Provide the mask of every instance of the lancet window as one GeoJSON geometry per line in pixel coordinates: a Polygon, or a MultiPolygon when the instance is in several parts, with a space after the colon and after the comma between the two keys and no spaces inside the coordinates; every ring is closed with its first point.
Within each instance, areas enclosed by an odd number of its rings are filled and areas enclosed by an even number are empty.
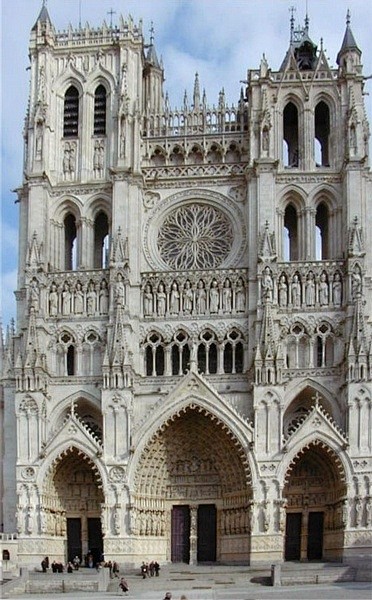
{"type": "Polygon", "coordinates": [[[67,90],[65,94],[64,101],[64,110],[63,133],[64,138],[78,137],[79,115],[79,93],[75,86],[70,86],[67,90]]]}
{"type": "Polygon", "coordinates": [[[190,351],[189,338],[182,330],[175,335],[171,350],[172,374],[175,375],[181,375],[186,373],[190,366],[190,351]]]}
{"type": "Polygon", "coordinates": [[[146,376],[160,376],[164,374],[164,368],[165,364],[164,357],[164,346],[165,346],[163,338],[157,332],[152,332],[147,336],[147,340],[145,346],[145,356],[146,376]]]}
{"type": "Polygon", "coordinates": [[[298,115],[297,107],[290,101],[286,106],[283,113],[283,163],[285,167],[291,168],[299,166],[299,138],[298,115]]]}
{"type": "Polygon", "coordinates": [[[77,229],[75,216],[71,213],[66,215],[64,222],[64,231],[65,253],[64,252],[65,259],[64,270],[77,270],[77,229]]]}
{"type": "Polygon", "coordinates": [[[329,248],[329,213],[328,208],[324,202],[321,202],[318,206],[316,212],[315,222],[316,230],[316,260],[323,260],[331,258],[329,248]]]}
{"type": "Polygon", "coordinates": [[[224,366],[224,373],[242,373],[243,371],[244,350],[241,336],[239,332],[233,329],[225,338],[223,362],[224,366]]]}
{"type": "Polygon", "coordinates": [[[94,135],[105,135],[106,133],[106,89],[102,84],[97,87],[95,91],[94,102],[94,135]]]}
{"type": "Polygon", "coordinates": [[[109,239],[109,227],[108,218],[106,214],[101,210],[97,215],[94,222],[94,268],[98,269],[101,268],[108,268],[109,239]]]}
{"type": "Polygon", "coordinates": [[[329,107],[323,100],[317,104],[315,111],[315,159],[317,167],[328,167],[330,163],[329,154],[330,117],[329,107]]]}
{"type": "Polygon", "coordinates": [[[299,250],[298,227],[298,219],[297,212],[293,204],[289,204],[285,209],[284,220],[283,243],[283,259],[286,261],[294,261],[299,260],[299,250]]]}

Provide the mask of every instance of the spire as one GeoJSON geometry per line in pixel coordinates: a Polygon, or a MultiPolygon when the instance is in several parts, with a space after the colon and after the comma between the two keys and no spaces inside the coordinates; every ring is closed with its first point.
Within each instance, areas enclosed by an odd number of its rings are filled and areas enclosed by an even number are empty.
{"type": "Polygon", "coordinates": [[[151,20],[150,35],[150,43],[146,59],[148,63],[149,63],[156,68],[160,69],[161,68],[157,56],[155,49],[154,42],[154,28],[153,23],[151,20]]]}
{"type": "Polygon", "coordinates": [[[45,25],[49,24],[50,26],[52,25],[50,17],[47,8],[47,0],[43,0],[42,5],[42,7],[38,17],[32,29],[33,30],[37,29],[38,24],[45,25]]]}
{"type": "Polygon", "coordinates": [[[193,106],[194,110],[199,110],[200,106],[200,92],[199,77],[197,72],[195,75],[194,89],[193,94],[193,106]]]}
{"type": "Polygon", "coordinates": [[[356,52],[360,58],[361,52],[358,47],[351,29],[350,25],[351,17],[349,9],[346,16],[346,28],[341,48],[337,56],[337,63],[340,67],[342,55],[350,51],[356,52]]]}

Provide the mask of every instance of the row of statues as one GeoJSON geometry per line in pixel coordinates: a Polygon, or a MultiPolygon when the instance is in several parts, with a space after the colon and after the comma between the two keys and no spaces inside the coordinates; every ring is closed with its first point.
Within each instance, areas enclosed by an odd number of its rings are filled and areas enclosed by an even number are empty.
{"type": "Polygon", "coordinates": [[[95,283],[91,280],[87,285],[83,287],[82,283],[78,280],[73,287],[69,282],[65,281],[59,288],[55,282],[52,283],[48,294],[48,308],[49,316],[53,317],[58,316],[82,315],[93,316],[99,314],[107,314],[109,307],[109,291],[107,281],[104,279],[99,283],[95,283]]]}
{"type": "MultiPolygon", "coordinates": [[[[71,181],[75,179],[77,163],[77,147],[76,142],[66,142],[64,145],[63,152],[62,165],[63,177],[65,181],[71,181]]],[[[94,144],[93,157],[93,173],[95,178],[102,178],[104,174],[105,160],[105,149],[103,140],[96,139],[94,144]]]]}
{"type": "Polygon", "coordinates": [[[240,277],[234,285],[227,277],[224,282],[218,282],[214,278],[209,287],[201,278],[195,285],[188,279],[183,285],[175,281],[168,287],[161,281],[157,286],[150,283],[145,283],[143,294],[143,311],[145,317],[164,317],[168,315],[194,315],[243,313],[246,309],[246,290],[243,281],[240,277]]]}
{"type": "MultiPolygon", "coordinates": [[[[305,277],[296,272],[292,277],[288,277],[285,273],[280,274],[278,280],[274,277],[270,267],[266,266],[262,272],[261,281],[261,302],[269,301],[278,304],[280,308],[290,306],[294,308],[307,307],[311,308],[316,306],[325,307],[331,305],[336,308],[341,307],[344,295],[344,286],[341,274],[338,270],[330,277],[324,270],[318,277],[314,272],[310,270],[305,277]]],[[[362,278],[357,269],[352,273],[351,290],[351,296],[354,300],[361,292],[362,278]]]]}

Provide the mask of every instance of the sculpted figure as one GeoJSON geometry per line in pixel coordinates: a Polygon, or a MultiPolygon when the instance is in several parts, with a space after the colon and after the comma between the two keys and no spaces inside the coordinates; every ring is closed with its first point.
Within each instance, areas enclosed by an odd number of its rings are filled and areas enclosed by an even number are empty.
{"type": "Polygon", "coordinates": [[[49,295],[49,312],[50,316],[57,316],[58,312],[58,296],[57,287],[55,283],[52,283],[51,288],[49,295]]]}
{"type": "Polygon", "coordinates": [[[90,316],[94,315],[96,311],[96,292],[94,288],[94,284],[91,280],[88,285],[87,300],[87,314],[90,316]]]}
{"type": "Polygon", "coordinates": [[[315,305],[315,286],[314,275],[311,271],[307,277],[307,279],[305,289],[305,296],[306,306],[311,307],[315,305]]]}
{"type": "Polygon", "coordinates": [[[151,316],[153,313],[153,296],[152,289],[150,284],[147,284],[145,288],[144,295],[144,315],[147,316],[151,316]]]}
{"type": "Polygon", "coordinates": [[[173,282],[171,290],[170,299],[170,313],[173,314],[178,314],[179,312],[180,300],[180,295],[178,290],[178,286],[176,282],[173,282]]]}
{"type": "Polygon", "coordinates": [[[101,285],[99,295],[99,308],[100,314],[105,314],[108,312],[109,304],[109,293],[107,285],[107,282],[104,278],[101,283],[101,285]]]}
{"type": "Polygon", "coordinates": [[[79,281],[76,283],[76,287],[74,295],[74,313],[77,314],[82,314],[84,310],[84,296],[81,283],[79,281]]]}
{"type": "Polygon", "coordinates": [[[219,293],[216,280],[213,280],[209,295],[210,295],[210,313],[216,313],[218,312],[219,302],[219,293]]]}
{"type": "Polygon", "coordinates": [[[328,305],[329,301],[329,290],[325,272],[324,274],[323,272],[320,277],[319,290],[319,302],[321,306],[325,306],[328,305]]]}
{"type": "Polygon", "coordinates": [[[206,310],[206,291],[204,287],[204,283],[201,279],[198,283],[198,286],[196,292],[196,309],[198,314],[205,314],[206,310]]]}
{"type": "Polygon", "coordinates": [[[187,280],[185,284],[184,290],[183,293],[183,310],[184,314],[191,314],[193,307],[193,292],[191,288],[191,284],[189,280],[187,280]]]}
{"type": "Polygon", "coordinates": [[[291,289],[291,298],[293,307],[300,307],[301,305],[301,284],[299,280],[299,278],[297,274],[296,273],[293,277],[291,289]]]}
{"type": "Polygon", "coordinates": [[[342,296],[342,284],[340,275],[337,271],[334,276],[333,285],[333,303],[335,307],[339,307],[341,306],[342,296]]]}
{"type": "Polygon", "coordinates": [[[165,316],[166,308],[166,294],[164,290],[164,286],[161,282],[158,287],[157,300],[157,311],[159,316],[165,316]]]}
{"type": "Polygon", "coordinates": [[[266,266],[263,273],[262,283],[263,295],[262,293],[263,299],[269,300],[272,300],[273,296],[273,281],[270,268],[266,266]]]}
{"type": "Polygon", "coordinates": [[[62,313],[65,317],[66,316],[70,315],[71,311],[71,294],[69,286],[67,282],[65,282],[63,286],[62,295],[62,313]]]}
{"type": "Polygon", "coordinates": [[[115,304],[117,305],[124,306],[125,302],[125,288],[122,274],[118,273],[116,280],[114,291],[114,296],[115,304]]]}
{"type": "Polygon", "coordinates": [[[226,279],[222,294],[222,299],[223,309],[224,313],[231,313],[232,307],[232,292],[231,288],[230,281],[229,279],[226,279]]]}
{"type": "Polygon", "coordinates": [[[236,293],[236,312],[245,312],[246,304],[246,299],[245,290],[244,286],[243,281],[240,277],[237,282],[236,293]]]}
{"type": "Polygon", "coordinates": [[[33,308],[36,314],[39,310],[40,304],[40,292],[38,282],[35,277],[31,282],[30,291],[30,308],[33,308]]]}
{"type": "Polygon", "coordinates": [[[286,307],[288,303],[288,286],[287,284],[285,275],[280,276],[279,285],[279,306],[282,307],[286,307]]]}

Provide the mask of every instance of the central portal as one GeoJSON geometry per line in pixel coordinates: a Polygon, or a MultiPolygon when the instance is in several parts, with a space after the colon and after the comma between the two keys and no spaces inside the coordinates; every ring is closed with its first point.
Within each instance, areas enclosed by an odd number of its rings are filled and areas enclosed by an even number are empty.
{"type": "MultiPolygon", "coordinates": [[[[197,562],[216,562],[216,517],[217,513],[215,504],[207,504],[205,505],[199,505],[197,509],[197,528],[196,532],[197,542],[197,562]]],[[[191,526],[190,507],[187,505],[177,505],[172,507],[171,524],[171,558],[172,562],[179,562],[190,563],[190,537],[194,532],[191,531],[191,526]]]]}

